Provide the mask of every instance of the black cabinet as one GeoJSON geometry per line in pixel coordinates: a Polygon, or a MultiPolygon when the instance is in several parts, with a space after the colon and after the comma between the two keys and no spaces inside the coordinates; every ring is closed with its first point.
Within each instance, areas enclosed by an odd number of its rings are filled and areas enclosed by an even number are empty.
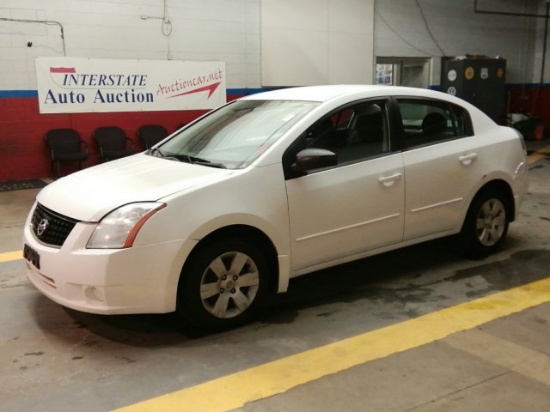
{"type": "Polygon", "coordinates": [[[506,60],[499,58],[453,58],[442,60],[441,77],[441,91],[461,98],[469,102],[480,109],[499,124],[506,124],[506,105],[507,97],[505,81],[506,75],[506,60]]]}

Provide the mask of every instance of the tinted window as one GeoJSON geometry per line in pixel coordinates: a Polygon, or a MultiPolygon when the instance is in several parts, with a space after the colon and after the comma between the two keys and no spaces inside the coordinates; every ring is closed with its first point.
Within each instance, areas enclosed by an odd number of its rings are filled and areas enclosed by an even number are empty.
{"type": "Polygon", "coordinates": [[[467,111],[461,107],[443,102],[416,100],[398,99],[398,105],[400,110],[405,142],[405,147],[411,147],[436,143],[442,141],[472,135],[469,118],[467,111]]]}
{"type": "Polygon", "coordinates": [[[341,109],[321,119],[310,127],[306,133],[304,147],[311,148],[320,148],[332,151],[338,156],[338,164],[351,163],[382,154],[389,151],[389,139],[388,124],[385,101],[368,101],[341,109]]]}

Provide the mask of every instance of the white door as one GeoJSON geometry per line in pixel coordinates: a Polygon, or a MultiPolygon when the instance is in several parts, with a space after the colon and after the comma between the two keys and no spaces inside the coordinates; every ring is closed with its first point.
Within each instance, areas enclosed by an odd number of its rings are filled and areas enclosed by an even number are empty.
{"type": "Polygon", "coordinates": [[[460,225],[464,210],[468,208],[468,201],[471,189],[475,187],[482,175],[478,167],[480,163],[477,158],[480,154],[479,146],[474,144],[467,147],[468,139],[471,143],[476,138],[470,137],[459,141],[446,142],[433,146],[412,150],[404,153],[405,172],[406,178],[406,221],[404,239],[410,239],[448,231],[460,225]]]}
{"type": "Polygon", "coordinates": [[[306,133],[309,142],[306,147],[316,147],[330,150],[338,155],[338,165],[328,169],[311,171],[305,176],[288,179],[286,183],[290,218],[292,269],[298,271],[317,265],[358,254],[365,251],[401,241],[403,233],[404,215],[404,181],[402,153],[392,153],[389,148],[388,124],[385,101],[363,103],[336,113],[312,126],[312,130],[319,130],[323,125],[323,132],[315,136],[306,133]]]}
{"type": "Polygon", "coordinates": [[[403,233],[403,224],[404,190],[402,157],[399,153],[380,158],[369,160],[344,167],[340,167],[287,181],[287,189],[290,219],[292,262],[293,270],[297,271],[315,265],[334,260],[400,241],[403,233]]]}
{"type": "Polygon", "coordinates": [[[472,189],[483,176],[483,163],[479,159],[485,156],[478,137],[473,136],[465,114],[461,108],[445,104],[438,104],[432,101],[427,102],[417,101],[412,102],[401,99],[399,103],[402,115],[408,149],[403,154],[406,192],[404,241],[445,232],[455,229],[461,224],[461,218],[467,208],[472,189]]]}

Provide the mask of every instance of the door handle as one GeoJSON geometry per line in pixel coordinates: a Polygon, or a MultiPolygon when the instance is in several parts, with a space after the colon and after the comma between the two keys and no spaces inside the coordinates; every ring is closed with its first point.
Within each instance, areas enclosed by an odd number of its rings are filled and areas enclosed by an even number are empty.
{"type": "Polygon", "coordinates": [[[395,174],[389,176],[381,177],[378,179],[380,183],[387,187],[389,187],[393,185],[395,181],[401,178],[403,174],[399,173],[395,173],[395,174]]]}
{"type": "Polygon", "coordinates": [[[461,163],[465,165],[470,165],[477,157],[477,153],[472,153],[470,154],[458,156],[460,157],[458,158],[461,163]]]}

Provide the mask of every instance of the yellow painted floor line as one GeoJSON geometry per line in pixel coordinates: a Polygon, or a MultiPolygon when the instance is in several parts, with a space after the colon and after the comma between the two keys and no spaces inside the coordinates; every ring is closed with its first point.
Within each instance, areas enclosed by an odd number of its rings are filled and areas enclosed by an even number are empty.
{"type": "MultiPolygon", "coordinates": [[[[350,368],[368,362],[439,340],[457,332],[470,329],[488,322],[550,301],[550,278],[436,312],[414,319],[278,360],[158,397],[119,409],[118,412],[173,411],[184,412],[223,412],[240,407],[247,403],[285,392],[300,385],[350,368]]],[[[22,251],[0,253],[0,263],[22,259],[22,251]]],[[[528,156],[528,163],[532,164],[550,153],[549,145],[528,156]]]]}
{"type": "Polygon", "coordinates": [[[10,252],[6,252],[0,253],[0,263],[12,261],[21,259],[23,258],[22,251],[14,251],[10,252]]]}
{"type": "Polygon", "coordinates": [[[241,407],[247,403],[283,393],[295,387],[373,360],[378,359],[439,340],[461,331],[471,329],[488,322],[550,301],[550,278],[542,280],[448,308],[404,322],[373,331],[242,371],[116,410],[120,412],[173,411],[184,412],[216,412],[227,411],[241,407]]]}
{"type": "Polygon", "coordinates": [[[550,153],[550,146],[546,146],[529,155],[527,159],[527,163],[530,165],[543,158],[547,157],[550,153]]]}

